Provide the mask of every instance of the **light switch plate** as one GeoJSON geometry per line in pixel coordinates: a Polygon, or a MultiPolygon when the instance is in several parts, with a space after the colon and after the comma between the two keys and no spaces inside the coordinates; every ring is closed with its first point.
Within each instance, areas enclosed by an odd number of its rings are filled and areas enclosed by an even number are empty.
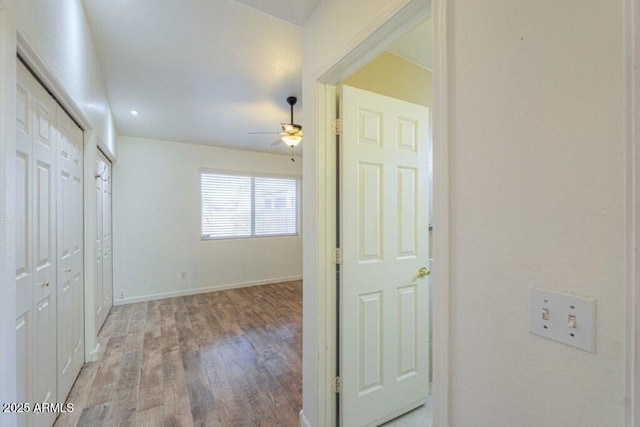
{"type": "Polygon", "coordinates": [[[557,341],[591,352],[595,352],[595,335],[596,303],[595,299],[548,291],[539,288],[529,287],[529,331],[534,334],[539,335],[557,341]],[[571,324],[575,325],[572,329],[571,324]]]}

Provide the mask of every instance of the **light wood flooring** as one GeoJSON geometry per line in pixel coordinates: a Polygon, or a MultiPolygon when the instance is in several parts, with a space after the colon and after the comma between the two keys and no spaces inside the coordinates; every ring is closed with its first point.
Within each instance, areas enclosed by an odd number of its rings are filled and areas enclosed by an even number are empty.
{"type": "Polygon", "coordinates": [[[114,307],[98,337],[102,347],[100,361],[84,365],[67,401],[75,405],[74,412],[61,415],[54,426],[226,426],[297,426],[302,402],[302,336],[302,285],[297,281],[181,297],[114,307]]]}

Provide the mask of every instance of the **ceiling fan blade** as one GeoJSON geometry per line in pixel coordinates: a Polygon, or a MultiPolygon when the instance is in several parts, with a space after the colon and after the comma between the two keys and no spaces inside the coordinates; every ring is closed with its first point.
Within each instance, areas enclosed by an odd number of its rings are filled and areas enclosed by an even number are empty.
{"type": "Polygon", "coordinates": [[[283,139],[279,138],[276,140],[271,144],[272,146],[280,144],[283,141],[281,140],[283,139]]]}
{"type": "Polygon", "coordinates": [[[279,134],[282,132],[248,132],[248,134],[279,134]]]}

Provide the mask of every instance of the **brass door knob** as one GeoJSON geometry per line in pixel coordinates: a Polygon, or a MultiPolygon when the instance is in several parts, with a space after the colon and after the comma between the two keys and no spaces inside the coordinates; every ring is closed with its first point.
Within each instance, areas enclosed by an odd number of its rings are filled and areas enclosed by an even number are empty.
{"type": "Polygon", "coordinates": [[[421,267],[418,271],[418,277],[425,277],[429,275],[430,273],[429,269],[425,267],[421,267]]]}

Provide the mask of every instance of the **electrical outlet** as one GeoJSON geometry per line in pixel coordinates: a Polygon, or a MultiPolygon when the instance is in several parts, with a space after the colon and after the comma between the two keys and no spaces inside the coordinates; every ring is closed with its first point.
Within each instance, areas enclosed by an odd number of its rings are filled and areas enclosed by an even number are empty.
{"type": "Polygon", "coordinates": [[[120,290],[119,293],[119,299],[124,299],[124,290],[120,290]]]}

